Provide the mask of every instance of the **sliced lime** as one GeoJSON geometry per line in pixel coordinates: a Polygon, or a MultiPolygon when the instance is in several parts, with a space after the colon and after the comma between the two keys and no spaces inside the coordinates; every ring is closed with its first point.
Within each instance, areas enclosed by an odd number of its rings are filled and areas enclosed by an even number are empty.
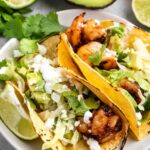
{"type": "Polygon", "coordinates": [[[37,138],[38,136],[29,117],[29,116],[20,103],[19,98],[19,97],[15,95],[15,89],[9,84],[7,84],[4,89],[0,94],[0,116],[2,120],[5,124],[14,134],[22,139],[27,140],[31,140],[37,138]]]}
{"type": "Polygon", "coordinates": [[[37,0],[1,0],[3,1],[11,8],[16,9],[20,9],[28,6],[35,2],[37,0]]]}
{"type": "Polygon", "coordinates": [[[5,100],[2,100],[1,98],[0,103],[0,116],[2,120],[9,129],[17,136],[22,139],[27,140],[31,140],[37,138],[37,135],[35,131],[31,121],[21,116],[16,107],[11,103],[5,100]]]}
{"type": "Polygon", "coordinates": [[[138,21],[144,25],[150,27],[150,0],[132,0],[132,8],[135,15],[138,21]]]}

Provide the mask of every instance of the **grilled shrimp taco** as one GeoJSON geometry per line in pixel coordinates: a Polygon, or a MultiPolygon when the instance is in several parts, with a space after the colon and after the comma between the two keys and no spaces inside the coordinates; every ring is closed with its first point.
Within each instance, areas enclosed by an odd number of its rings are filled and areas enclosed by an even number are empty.
{"type": "MultiPolygon", "coordinates": [[[[12,51],[13,57],[4,59],[1,63],[1,80],[4,81],[4,86],[3,93],[5,93],[5,97],[7,97],[7,93],[13,88],[17,97],[21,99],[23,105],[29,107],[26,110],[29,114],[36,131],[43,141],[44,143],[42,149],[77,150],[98,150],[102,149],[107,150],[115,149],[120,143],[122,149],[127,137],[128,125],[128,121],[121,111],[113,104],[109,100],[103,93],[85,80],[70,71],[58,66],[56,59],[57,56],[49,55],[50,50],[46,51],[46,47],[50,49],[50,45],[46,41],[44,42],[45,48],[43,45],[39,45],[39,51],[32,51],[28,49],[25,51],[20,51],[16,50],[12,51]],[[103,100],[99,98],[103,96],[103,100]]],[[[55,40],[57,44],[60,41],[58,36],[47,39],[51,41],[55,40]]],[[[0,97],[4,96],[4,94],[0,94],[0,97]]]]}
{"type": "Polygon", "coordinates": [[[59,61],[60,65],[68,68],[79,74],[69,64],[62,59],[62,54],[66,55],[72,63],[76,63],[85,78],[93,85],[97,88],[101,90],[109,99],[113,103],[120,108],[125,115],[129,121],[131,130],[138,139],[140,139],[147,135],[150,130],[150,93],[149,95],[150,87],[150,52],[149,54],[150,46],[150,34],[136,27],[132,27],[125,24],[111,21],[100,21],[91,19],[84,21],[84,13],[75,18],[72,24],[66,32],[61,34],[61,42],[58,47],[59,54],[59,61]]]}

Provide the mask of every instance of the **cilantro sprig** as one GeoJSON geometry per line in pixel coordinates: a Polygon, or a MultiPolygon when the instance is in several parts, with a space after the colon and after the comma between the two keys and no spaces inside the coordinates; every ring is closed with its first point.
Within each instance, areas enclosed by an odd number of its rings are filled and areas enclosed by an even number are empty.
{"type": "Polygon", "coordinates": [[[104,44],[103,44],[100,50],[101,51],[97,51],[89,56],[89,58],[90,62],[94,64],[95,65],[99,65],[102,59],[103,54],[105,49],[106,49],[106,45],[104,44]]]}
{"type": "Polygon", "coordinates": [[[3,9],[4,10],[0,11],[0,36],[3,36],[7,38],[14,38],[14,37],[21,41],[22,38],[35,39],[40,39],[51,34],[57,33],[63,31],[64,29],[64,27],[59,23],[57,14],[55,13],[57,12],[50,12],[46,15],[38,14],[27,17],[26,17],[20,13],[26,13],[30,11],[28,9],[24,10],[20,10],[16,12],[17,11],[10,10],[4,7],[4,5],[2,9],[1,7],[2,4],[0,2],[0,10],[3,9]]]}

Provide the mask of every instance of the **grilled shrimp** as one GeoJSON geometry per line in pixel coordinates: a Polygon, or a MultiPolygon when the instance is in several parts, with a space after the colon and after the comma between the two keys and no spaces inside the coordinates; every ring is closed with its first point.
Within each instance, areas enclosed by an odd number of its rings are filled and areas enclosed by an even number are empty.
{"type": "Polygon", "coordinates": [[[89,56],[93,53],[97,51],[101,52],[100,51],[101,45],[99,42],[93,42],[95,41],[91,42],[80,47],[77,51],[77,55],[85,62],[90,65],[92,65],[89,59],[89,56]]]}
{"type": "Polygon", "coordinates": [[[71,43],[73,47],[77,47],[78,46],[84,41],[84,43],[87,43],[91,41],[103,39],[106,37],[106,30],[99,24],[101,23],[92,19],[90,19],[85,22],[84,21],[84,17],[85,13],[82,13],[73,20],[72,24],[69,29],[67,29],[66,33],[70,43],[71,43]]]}
{"type": "Polygon", "coordinates": [[[102,39],[103,37],[103,40],[105,36],[106,38],[106,33],[105,29],[101,27],[100,22],[96,21],[92,19],[90,19],[86,21],[84,25],[83,32],[83,40],[87,42],[90,41],[96,40],[98,39],[102,39]]]}
{"type": "Polygon", "coordinates": [[[81,14],[74,19],[71,26],[66,32],[68,38],[70,43],[73,45],[71,46],[78,46],[80,44],[81,40],[82,26],[83,26],[84,18],[85,13],[83,13],[81,14]]]}
{"type": "Polygon", "coordinates": [[[138,92],[140,89],[139,85],[137,84],[139,83],[129,81],[127,78],[123,78],[125,79],[121,80],[120,85],[123,89],[127,90],[134,98],[138,104],[142,101],[138,93],[138,92]]]}
{"type": "Polygon", "coordinates": [[[116,58],[114,56],[110,56],[110,57],[103,58],[101,63],[100,64],[100,68],[103,69],[107,70],[114,69],[118,67],[116,58]]]}
{"type": "Polygon", "coordinates": [[[92,121],[92,126],[91,130],[92,128],[92,133],[95,135],[100,135],[98,134],[103,135],[105,132],[105,128],[108,122],[108,118],[105,114],[105,111],[103,109],[99,109],[95,114],[92,121]]]}
{"type": "Polygon", "coordinates": [[[78,127],[77,126],[78,131],[86,135],[91,136],[96,139],[101,143],[105,142],[113,138],[117,132],[121,130],[122,126],[120,117],[116,115],[113,113],[111,108],[105,105],[102,105],[97,111],[93,113],[93,117],[91,118],[89,123],[84,123],[83,119],[80,118],[80,123],[78,127]]]}

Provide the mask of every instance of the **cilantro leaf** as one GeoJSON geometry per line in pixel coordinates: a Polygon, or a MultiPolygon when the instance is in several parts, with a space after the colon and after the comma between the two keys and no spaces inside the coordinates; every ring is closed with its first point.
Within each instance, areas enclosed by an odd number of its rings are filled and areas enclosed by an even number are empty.
{"type": "Polygon", "coordinates": [[[105,48],[106,50],[106,45],[104,45],[106,44],[102,45],[101,50],[100,48],[101,52],[98,51],[89,56],[89,60],[95,65],[99,65],[101,61],[105,48]]]}
{"type": "Polygon", "coordinates": [[[64,30],[64,27],[63,26],[59,24],[58,17],[56,13],[57,12],[51,12],[46,16],[48,17],[43,18],[41,24],[41,28],[44,34],[47,35],[54,33],[56,33],[60,32],[64,30]]]}
{"type": "Polygon", "coordinates": [[[127,53],[122,52],[118,52],[117,55],[118,62],[124,61],[122,60],[128,56],[127,53]]]}
{"type": "Polygon", "coordinates": [[[94,53],[89,56],[89,60],[95,65],[99,65],[100,63],[100,57],[101,59],[99,52],[96,52],[94,53]]]}
{"type": "Polygon", "coordinates": [[[5,37],[10,38],[14,38],[12,37],[19,39],[19,41],[22,37],[23,39],[22,26],[22,20],[19,18],[15,18],[13,19],[10,21],[9,21],[5,24],[4,33],[3,33],[5,37]]]}
{"type": "Polygon", "coordinates": [[[78,93],[74,90],[71,92],[63,92],[63,94],[62,94],[68,101],[70,107],[75,111],[77,110],[75,109],[77,109],[79,105],[79,100],[78,102],[77,95],[78,93]]]}
{"type": "Polygon", "coordinates": [[[38,48],[37,43],[39,41],[35,40],[26,39],[25,38],[21,40],[20,43],[19,49],[22,54],[30,54],[38,52],[38,48]]]}
{"type": "Polygon", "coordinates": [[[78,98],[78,92],[75,90],[74,90],[70,92],[63,92],[63,96],[67,99],[69,105],[73,110],[76,114],[76,115],[81,116],[83,116],[86,111],[89,110],[85,103],[84,103],[83,99],[79,101],[78,98]]]}
{"type": "MultiPolygon", "coordinates": [[[[2,9],[4,11],[5,11],[9,13],[13,13],[13,11],[4,1],[0,0],[0,11],[2,9]]],[[[2,12],[3,11],[1,11],[1,12],[2,12]]]]}
{"type": "Polygon", "coordinates": [[[73,110],[76,114],[76,115],[81,116],[83,116],[85,112],[89,110],[96,109],[99,107],[100,103],[98,100],[98,102],[93,98],[95,97],[90,97],[86,99],[82,98],[79,100],[78,99],[78,92],[75,90],[74,90],[70,92],[63,92],[63,96],[67,99],[69,105],[73,110]]]}
{"type": "Polygon", "coordinates": [[[125,28],[126,27],[120,26],[118,27],[113,27],[110,29],[113,36],[116,35],[117,35],[121,38],[124,36],[125,28]]]}
{"type": "Polygon", "coordinates": [[[2,12],[1,15],[2,19],[5,21],[9,21],[13,19],[12,16],[6,13],[2,12]]]}
{"type": "Polygon", "coordinates": [[[63,26],[59,24],[58,17],[56,13],[57,12],[50,12],[50,13],[46,15],[38,14],[27,17],[22,15],[22,13],[26,13],[30,11],[29,9],[16,10],[12,10],[14,11],[8,13],[8,12],[4,10],[5,6],[6,5],[0,2],[0,35],[2,35],[6,37],[7,38],[11,38],[13,37],[19,39],[19,40],[23,38],[34,39],[40,39],[51,34],[60,32],[64,30],[64,28],[63,26]],[[1,5],[5,5],[4,6],[2,9],[1,5]]]}
{"type": "Polygon", "coordinates": [[[24,23],[23,24],[23,33],[25,38],[31,38],[29,37],[36,39],[40,38],[41,36],[42,38],[43,33],[41,29],[41,24],[42,20],[44,17],[43,15],[39,14],[32,16],[26,18],[24,23]]]}

